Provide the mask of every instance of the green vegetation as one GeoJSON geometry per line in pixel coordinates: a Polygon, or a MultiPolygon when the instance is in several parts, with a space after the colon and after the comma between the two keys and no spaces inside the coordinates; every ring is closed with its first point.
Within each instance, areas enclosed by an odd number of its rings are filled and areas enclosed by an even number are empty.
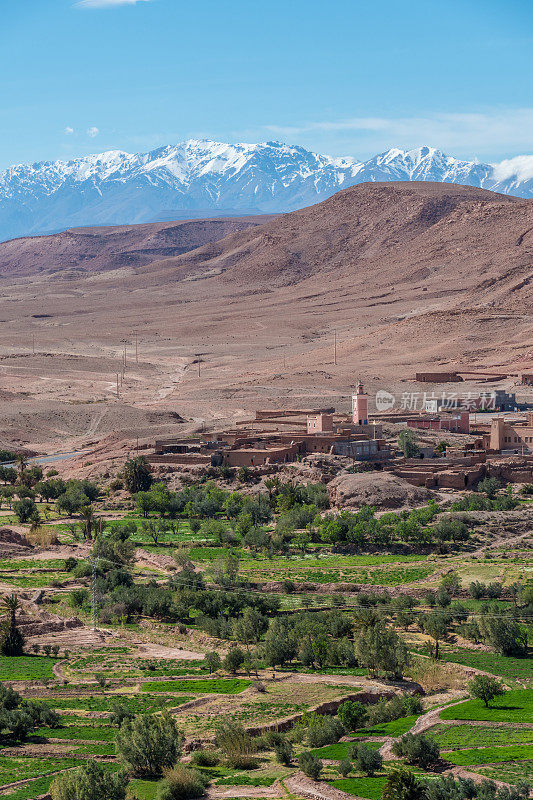
{"type": "Polygon", "coordinates": [[[482,700],[475,699],[444,709],[440,716],[444,719],[473,720],[502,722],[533,723],[533,693],[529,690],[510,690],[493,702],[490,708],[486,708],[482,700]]]}
{"type": "Polygon", "coordinates": [[[386,778],[382,776],[375,776],[373,777],[365,777],[343,778],[331,781],[330,782],[332,786],[350,794],[363,798],[367,798],[370,800],[381,800],[382,792],[386,782],[386,778]]]}
{"type": "Polygon", "coordinates": [[[479,764],[494,763],[510,761],[527,760],[533,759],[533,744],[516,745],[509,746],[469,749],[471,750],[455,750],[450,753],[443,754],[443,758],[458,766],[465,766],[479,764]]]}
{"type": "Polygon", "coordinates": [[[142,684],[142,691],[147,692],[188,692],[204,694],[216,693],[225,694],[237,694],[247,688],[251,685],[251,681],[243,679],[233,678],[227,679],[210,679],[163,681],[150,681],[142,684]]]}
{"type": "Polygon", "coordinates": [[[53,676],[53,667],[57,662],[56,658],[45,656],[24,656],[12,657],[0,655],[0,681],[11,680],[34,680],[51,679],[53,676]]]}
{"type": "Polygon", "coordinates": [[[506,745],[528,743],[533,743],[533,729],[504,727],[499,728],[494,726],[487,727],[464,724],[456,726],[440,725],[430,731],[437,742],[442,749],[463,749],[467,746],[472,748],[477,747],[484,747],[492,745],[506,745]]]}

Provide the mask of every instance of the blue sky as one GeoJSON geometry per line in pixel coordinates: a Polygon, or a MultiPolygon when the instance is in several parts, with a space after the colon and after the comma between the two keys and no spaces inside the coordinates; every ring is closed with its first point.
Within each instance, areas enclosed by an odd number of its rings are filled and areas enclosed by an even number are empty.
{"type": "Polygon", "coordinates": [[[109,149],[140,151],[192,137],[251,142],[277,139],[300,144],[320,152],[364,158],[393,146],[405,148],[428,143],[457,156],[493,161],[533,151],[533,3],[529,0],[392,0],[334,0],[204,1],[192,3],[174,0],[2,0],[2,29],[0,99],[0,169],[14,163],[71,157],[109,149]]]}

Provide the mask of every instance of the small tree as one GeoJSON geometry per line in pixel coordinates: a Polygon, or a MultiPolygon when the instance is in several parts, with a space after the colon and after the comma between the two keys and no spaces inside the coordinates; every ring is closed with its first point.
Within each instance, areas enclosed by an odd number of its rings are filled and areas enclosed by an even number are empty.
{"type": "Polygon", "coordinates": [[[220,669],[222,665],[222,662],[219,654],[215,651],[210,651],[205,654],[204,661],[204,665],[208,670],[210,674],[220,669]]]}
{"type": "Polygon", "coordinates": [[[416,778],[413,773],[404,768],[391,770],[382,791],[382,800],[421,800],[424,795],[423,786],[416,778]]]}
{"type": "Polygon", "coordinates": [[[34,500],[28,497],[23,497],[22,499],[18,500],[13,503],[13,509],[18,519],[21,524],[28,523],[33,519],[38,517],[38,510],[34,500]]]}
{"type": "Polygon", "coordinates": [[[339,764],[337,768],[339,772],[343,778],[347,778],[351,771],[353,767],[351,761],[348,759],[343,759],[339,764]]]}
{"type": "Polygon", "coordinates": [[[341,706],[338,712],[338,716],[345,728],[349,731],[354,731],[362,726],[367,716],[367,710],[365,706],[358,701],[346,701],[341,706]]]}
{"type": "Polygon", "coordinates": [[[59,775],[53,782],[50,788],[50,794],[53,800],[125,800],[128,780],[124,773],[111,773],[95,761],[89,761],[87,764],[59,775]]]}
{"type": "Polygon", "coordinates": [[[309,751],[303,751],[299,757],[298,764],[300,768],[306,776],[314,780],[318,780],[322,771],[323,765],[321,760],[309,751]]]}
{"type": "Polygon", "coordinates": [[[470,693],[474,698],[482,700],[488,709],[490,701],[496,697],[504,694],[504,688],[501,682],[492,677],[484,675],[476,675],[468,684],[468,688],[470,693]]]}
{"type": "Polygon", "coordinates": [[[239,668],[243,664],[245,659],[245,655],[243,651],[238,647],[231,647],[224,659],[223,663],[225,668],[226,669],[233,674],[235,674],[239,668]]]}
{"type": "Polygon", "coordinates": [[[141,491],[145,491],[149,490],[152,484],[152,476],[150,466],[147,460],[144,456],[140,456],[128,460],[125,464],[122,476],[125,485],[128,491],[133,494],[141,491]]]}
{"type": "Polygon", "coordinates": [[[398,446],[406,458],[413,458],[418,456],[420,451],[417,442],[417,437],[413,430],[407,429],[400,432],[398,436],[398,446]]]}
{"type": "Polygon", "coordinates": [[[436,742],[432,737],[419,734],[415,734],[407,733],[393,744],[392,750],[394,754],[405,759],[410,764],[416,765],[424,769],[437,761],[440,754],[440,750],[436,742]]]}
{"type": "Polygon", "coordinates": [[[169,714],[165,713],[161,715],[141,715],[136,717],[131,721],[126,719],[117,733],[116,744],[118,754],[128,770],[134,777],[151,778],[161,776],[164,769],[172,767],[176,762],[181,753],[184,738],[175,721],[169,714]]]}
{"type": "Polygon", "coordinates": [[[383,758],[379,752],[364,744],[359,744],[355,751],[355,764],[360,771],[371,777],[383,767],[383,758]]]}
{"type": "Polygon", "coordinates": [[[502,485],[496,478],[491,477],[487,477],[479,482],[477,488],[479,492],[483,492],[490,498],[494,498],[497,493],[500,489],[502,485]]]}
{"type": "Polygon", "coordinates": [[[281,739],[278,743],[274,745],[274,750],[277,761],[282,764],[286,766],[290,766],[293,756],[294,752],[292,743],[286,739],[281,739]]]}

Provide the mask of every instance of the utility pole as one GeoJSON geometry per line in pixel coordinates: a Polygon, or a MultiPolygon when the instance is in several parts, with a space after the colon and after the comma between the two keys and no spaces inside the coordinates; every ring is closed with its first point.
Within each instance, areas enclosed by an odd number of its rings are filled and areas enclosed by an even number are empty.
{"type": "Polygon", "coordinates": [[[337,365],[337,339],[336,328],[334,331],[334,364],[337,365]]]}
{"type": "Polygon", "coordinates": [[[97,564],[98,558],[91,558],[92,570],[91,600],[91,619],[93,631],[97,632],[98,628],[98,607],[96,595],[97,564]]]}
{"type": "Polygon", "coordinates": [[[138,363],[138,334],[139,333],[135,332],[135,346],[136,360],[137,365],[138,363]]]}
{"type": "Polygon", "coordinates": [[[123,372],[125,372],[126,366],[126,343],[124,343],[123,360],[123,372]]]}

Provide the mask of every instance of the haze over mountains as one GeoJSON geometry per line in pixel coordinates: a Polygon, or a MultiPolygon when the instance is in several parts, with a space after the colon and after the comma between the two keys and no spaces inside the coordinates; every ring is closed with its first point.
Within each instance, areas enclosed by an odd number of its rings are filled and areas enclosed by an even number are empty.
{"type": "Polygon", "coordinates": [[[313,153],[301,147],[274,142],[258,144],[226,144],[203,140],[189,140],[174,146],[166,146],[145,154],[131,154],[120,151],[112,151],[73,160],[14,166],[0,174],[0,240],[62,230],[70,227],[104,225],[126,225],[161,220],[287,212],[312,205],[333,195],[340,189],[366,182],[399,181],[432,181],[475,186],[526,198],[533,197],[533,170],[515,169],[512,161],[494,165],[458,160],[428,146],[406,151],[392,149],[363,162],[350,158],[334,158],[313,153]]]}

